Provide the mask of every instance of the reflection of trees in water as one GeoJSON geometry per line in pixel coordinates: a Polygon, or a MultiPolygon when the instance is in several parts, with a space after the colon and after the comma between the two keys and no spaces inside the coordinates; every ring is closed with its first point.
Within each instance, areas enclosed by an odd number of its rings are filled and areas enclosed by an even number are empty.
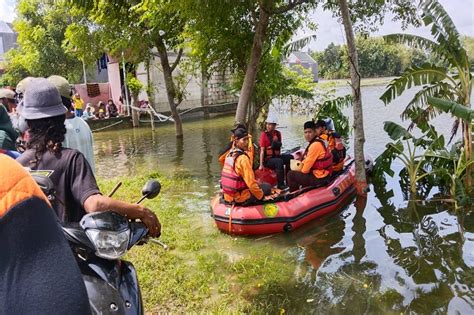
{"type": "Polygon", "coordinates": [[[442,204],[429,204],[425,205],[415,202],[409,202],[405,208],[397,209],[390,201],[390,194],[382,187],[374,191],[383,206],[379,208],[379,212],[383,217],[386,224],[379,232],[380,236],[385,240],[387,254],[392,258],[394,264],[402,268],[406,274],[398,274],[397,280],[400,285],[410,291],[413,296],[404,309],[421,313],[446,312],[454,296],[458,296],[465,301],[464,306],[459,306],[461,311],[467,311],[466,307],[473,301],[472,293],[465,287],[472,282],[472,271],[468,268],[463,260],[463,233],[459,233],[459,225],[455,216],[449,213],[442,204]]]}
{"type": "MultiPolygon", "coordinates": [[[[437,313],[453,312],[472,313],[474,298],[474,273],[463,259],[463,235],[462,213],[451,214],[443,204],[423,204],[412,202],[407,203],[405,207],[399,209],[393,204],[394,194],[392,190],[387,190],[385,185],[376,185],[373,190],[381,205],[377,211],[383,219],[384,226],[377,230],[383,242],[385,253],[375,254],[380,260],[366,258],[370,245],[364,237],[367,221],[364,215],[365,202],[355,203],[356,209],[348,223],[352,222],[351,230],[354,234],[348,235],[345,220],[337,220],[322,227],[313,235],[302,238],[299,242],[304,248],[305,259],[310,265],[306,271],[299,267],[299,290],[314,297],[314,308],[309,311],[315,313],[327,312],[336,313],[390,313],[394,312],[437,313]]],[[[472,245],[464,248],[464,250],[473,250],[472,245]]]]}

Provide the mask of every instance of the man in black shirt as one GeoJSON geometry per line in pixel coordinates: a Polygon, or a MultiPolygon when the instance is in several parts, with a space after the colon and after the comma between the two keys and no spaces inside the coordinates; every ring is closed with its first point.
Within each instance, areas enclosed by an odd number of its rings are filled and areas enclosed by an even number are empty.
{"type": "Polygon", "coordinates": [[[140,205],[120,201],[101,195],[92,171],[83,154],[73,149],[62,148],[62,144],[66,130],[64,123],[66,110],[63,104],[59,93],[55,86],[45,78],[34,78],[25,91],[21,113],[28,123],[30,138],[27,145],[27,149],[23,155],[17,159],[19,163],[33,170],[42,171],[48,174],[55,185],[57,196],[53,207],[62,223],[73,222],[79,222],[83,215],[92,212],[113,210],[132,219],[140,219],[148,228],[152,237],[160,234],[161,226],[155,214],[149,209],[140,205]]]}

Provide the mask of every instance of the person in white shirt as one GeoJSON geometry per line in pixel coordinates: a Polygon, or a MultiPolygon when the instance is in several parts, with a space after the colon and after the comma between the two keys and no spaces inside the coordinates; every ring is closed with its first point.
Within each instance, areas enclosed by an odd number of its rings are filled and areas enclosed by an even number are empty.
{"type": "Polygon", "coordinates": [[[54,84],[60,93],[63,104],[68,110],[65,122],[66,132],[64,142],[62,143],[63,147],[75,149],[81,152],[85,157],[94,173],[95,173],[95,167],[93,145],[93,139],[91,130],[88,124],[80,117],[76,117],[72,111],[72,99],[71,101],[72,92],[70,84],[64,77],[53,75],[47,79],[54,84]]]}

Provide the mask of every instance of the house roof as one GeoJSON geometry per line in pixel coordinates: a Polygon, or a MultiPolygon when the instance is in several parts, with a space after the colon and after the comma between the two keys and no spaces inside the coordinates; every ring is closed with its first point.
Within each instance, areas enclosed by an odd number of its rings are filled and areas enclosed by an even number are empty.
{"type": "Polygon", "coordinates": [[[296,52],[292,52],[292,53],[296,58],[300,60],[301,63],[316,63],[316,61],[307,53],[299,51],[294,51],[296,52]]]}
{"type": "Polygon", "coordinates": [[[9,34],[13,34],[16,32],[13,29],[12,25],[13,24],[2,21],[0,21],[0,33],[9,34]]]}

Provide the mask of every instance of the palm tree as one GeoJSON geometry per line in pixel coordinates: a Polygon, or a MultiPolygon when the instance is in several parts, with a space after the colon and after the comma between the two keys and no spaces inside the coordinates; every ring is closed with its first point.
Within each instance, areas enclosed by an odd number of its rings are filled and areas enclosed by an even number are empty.
{"type": "MultiPolygon", "coordinates": [[[[470,70],[470,63],[466,52],[461,43],[461,37],[450,17],[437,0],[425,0],[421,2],[422,18],[425,26],[431,26],[431,33],[434,40],[415,35],[403,34],[392,34],[384,37],[388,43],[403,43],[415,48],[421,48],[431,53],[447,66],[442,67],[427,63],[419,67],[414,66],[410,67],[399,77],[395,79],[388,85],[386,90],[380,98],[386,105],[408,89],[414,86],[422,86],[409,103],[402,114],[402,119],[409,119],[418,124],[426,122],[442,111],[432,104],[441,98],[454,102],[461,106],[471,107],[470,97],[472,88],[472,76],[470,70]]],[[[468,161],[472,160],[472,144],[471,119],[456,118],[453,127],[453,135],[457,132],[460,120],[462,124],[463,142],[468,161]]],[[[471,167],[467,171],[467,185],[470,186],[471,176],[471,167]]]]}

